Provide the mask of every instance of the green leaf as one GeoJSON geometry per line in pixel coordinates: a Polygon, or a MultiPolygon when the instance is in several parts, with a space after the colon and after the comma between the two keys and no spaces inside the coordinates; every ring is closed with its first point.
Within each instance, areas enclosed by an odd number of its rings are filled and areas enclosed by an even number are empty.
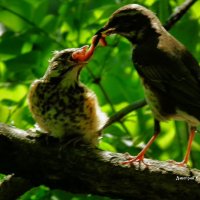
{"type": "Polygon", "coordinates": [[[33,188],[29,191],[25,193],[25,194],[18,198],[18,200],[49,200],[50,198],[50,191],[48,187],[44,186],[38,186],[40,187],[33,188]]]}
{"type": "Polygon", "coordinates": [[[24,42],[22,38],[18,38],[16,41],[16,37],[14,35],[10,37],[11,36],[3,35],[2,37],[2,41],[0,41],[0,51],[1,61],[6,60],[11,57],[11,58],[15,56],[20,54],[22,46],[23,46],[23,42],[24,42]],[[12,47],[14,46],[15,48],[12,47]]]}
{"type": "Polygon", "coordinates": [[[19,56],[15,59],[7,61],[6,63],[7,67],[11,70],[13,69],[21,71],[21,70],[25,70],[29,69],[36,64],[37,61],[40,53],[37,51],[32,51],[32,52],[24,54],[23,54],[19,56]]]}
{"type": "Polygon", "coordinates": [[[18,102],[10,99],[2,99],[0,103],[3,105],[8,106],[8,107],[15,106],[17,103],[18,102]]]}
{"type": "Polygon", "coordinates": [[[40,24],[40,27],[44,29],[44,30],[48,32],[48,31],[50,32],[54,31],[57,25],[57,21],[56,16],[52,15],[47,15],[47,17],[46,15],[40,24]]]}

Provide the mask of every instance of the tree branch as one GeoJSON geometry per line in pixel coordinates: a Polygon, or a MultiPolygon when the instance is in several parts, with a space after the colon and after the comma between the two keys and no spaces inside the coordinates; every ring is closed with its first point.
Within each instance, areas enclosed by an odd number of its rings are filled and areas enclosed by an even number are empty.
{"type": "Polygon", "coordinates": [[[179,20],[180,20],[181,16],[182,18],[183,16],[196,1],[197,3],[197,0],[186,0],[182,5],[177,8],[176,8],[175,12],[171,15],[167,21],[164,26],[166,30],[167,30],[171,29],[174,24],[179,20]]]}
{"type": "Polygon", "coordinates": [[[29,181],[20,177],[15,177],[14,173],[6,177],[3,182],[0,183],[0,200],[11,200],[15,199],[19,196],[26,192],[28,190],[32,188],[32,186],[29,181]]]}
{"type": "MultiPolygon", "coordinates": [[[[119,163],[127,159],[127,154],[113,153],[94,149],[84,146],[75,147],[65,146],[61,146],[59,142],[53,140],[46,143],[44,138],[38,137],[33,133],[27,132],[4,124],[0,124],[0,172],[8,174],[14,174],[19,177],[30,182],[32,186],[44,184],[52,188],[62,189],[66,191],[77,193],[89,193],[107,196],[114,198],[115,197],[126,199],[155,199],[159,197],[162,199],[178,199],[182,198],[187,199],[196,199],[200,198],[200,192],[199,188],[200,178],[200,171],[196,169],[191,169],[177,166],[169,163],[145,159],[149,166],[143,164],[135,163],[131,166],[124,166],[119,163]]],[[[1,192],[0,188],[0,197],[2,197],[1,192]]],[[[10,200],[7,196],[6,200],[10,200]]]]}
{"type": "Polygon", "coordinates": [[[125,116],[129,113],[134,111],[135,110],[136,110],[146,105],[147,104],[145,99],[144,99],[131,103],[133,104],[130,104],[114,114],[110,117],[108,121],[103,128],[103,129],[118,121],[119,121],[125,116]]]}

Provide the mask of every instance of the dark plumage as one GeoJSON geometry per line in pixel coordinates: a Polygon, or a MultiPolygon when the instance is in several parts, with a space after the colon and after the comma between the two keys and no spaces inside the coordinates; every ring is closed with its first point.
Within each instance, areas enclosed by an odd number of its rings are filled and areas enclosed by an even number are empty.
{"type": "Polygon", "coordinates": [[[141,161],[142,160],[147,149],[160,131],[159,121],[163,121],[171,119],[186,121],[191,128],[191,133],[185,158],[179,165],[183,165],[187,163],[190,151],[192,140],[194,136],[196,128],[200,122],[200,69],[197,61],[184,46],[165,30],[156,16],[149,10],[142,6],[134,4],[130,4],[123,7],[114,12],[105,26],[96,33],[101,40],[111,34],[118,34],[128,39],[134,46],[132,57],[134,65],[141,78],[144,88],[146,99],[154,115],[155,121],[155,133],[151,140],[138,156],[124,163],[130,163],[137,160],[141,161]]]}

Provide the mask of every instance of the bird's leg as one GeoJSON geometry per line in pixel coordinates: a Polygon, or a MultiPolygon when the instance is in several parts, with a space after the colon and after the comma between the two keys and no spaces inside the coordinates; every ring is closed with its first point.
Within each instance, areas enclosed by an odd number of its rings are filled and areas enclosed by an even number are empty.
{"type": "Polygon", "coordinates": [[[196,131],[196,127],[191,127],[190,130],[190,134],[189,136],[187,148],[185,156],[182,162],[170,161],[168,161],[179,166],[186,166],[188,162],[190,154],[192,142],[194,138],[196,131]]]}
{"type": "Polygon", "coordinates": [[[191,127],[190,132],[188,143],[188,144],[185,156],[182,162],[183,164],[187,164],[187,163],[189,159],[191,148],[192,142],[194,138],[196,131],[196,127],[191,127]]]}
{"type": "Polygon", "coordinates": [[[124,162],[121,163],[124,164],[130,164],[137,161],[138,162],[143,162],[146,166],[146,163],[144,163],[144,156],[146,152],[151,145],[154,141],[160,132],[160,125],[159,121],[155,119],[154,122],[154,134],[147,144],[146,145],[142,150],[136,157],[132,157],[128,160],[124,162]]]}

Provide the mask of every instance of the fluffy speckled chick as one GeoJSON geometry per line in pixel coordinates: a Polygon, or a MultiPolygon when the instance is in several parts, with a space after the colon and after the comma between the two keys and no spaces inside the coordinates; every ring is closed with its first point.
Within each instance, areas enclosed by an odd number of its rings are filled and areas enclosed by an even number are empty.
{"type": "Polygon", "coordinates": [[[44,76],[40,79],[33,82],[31,86],[28,98],[29,102],[29,107],[32,114],[38,125],[42,131],[54,137],[69,140],[80,140],[87,144],[93,146],[97,145],[100,132],[107,120],[106,114],[101,111],[97,98],[94,92],[89,89],[79,81],[79,75],[81,70],[87,63],[86,61],[90,58],[94,50],[92,45],[88,51],[86,46],[80,48],[73,48],[55,52],[53,58],[49,61],[49,66],[44,76]]]}

